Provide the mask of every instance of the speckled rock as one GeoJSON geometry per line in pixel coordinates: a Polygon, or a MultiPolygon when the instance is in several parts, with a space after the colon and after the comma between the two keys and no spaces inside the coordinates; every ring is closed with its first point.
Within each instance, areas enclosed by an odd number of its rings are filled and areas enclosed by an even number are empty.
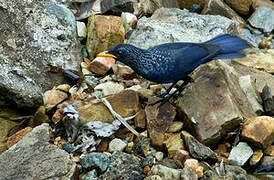
{"type": "Polygon", "coordinates": [[[143,172],[142,174],[141,159],[133,155],[117,151],[112,154],[112,155],[109,167],[107,171],[102,175],[98,178],[101,179],[115,180],[120,179],[143,179],[144,177],[143,172]]]}
{"type": "Polygon", "coordinates": [[[92,153],[87,154],[83,157],[82,162],[82,167],[85,169],[92,169],[94,168],[99,170],[99,172],[103,172],[106,171],[110,163],[110,158],[105,154],[96,152],[92,152],[92,153]]]}
{"type": "Polygon", "coordinates": [[[0,155],[0,169],[1,179],[37,179],[38,176],[40,180],[41,179],[73,179],[76,171],[76,165],[70,158],[69,154],[50,143],[51,130],[48,124],[45,123],[41,125],[36,127],[29,133],[23,137],[23,139],[16,144],[0,155]],[[24,171],[21,170],[24,169],[24,171]]]}
{"type": "Polygon", "coordinates": [[[107,50],[111,47],[113,46],[124,42],[125,31],[123,25],[122,19],[119,17],[115,16],[93,15],[89,17],[88,22],[87,28],[88,34],[86,47],[89,54],[90,59],[93,59],[96,54],[107,50]]]}
{"type": "Polygon", "coordinates": [[[50,65],[59,67],[65,69],[79,70],[79,66],[81,61],[79,43],[77,39],[76,24],[74,16],[68,8],[63,5],[48,1],[24,0],[20,1],[8,0],[2,0],[0,6],[0,17],[1,15],[0,29],[1,33],[0,38],[1,43],[0,48],[0,94],[16,103],[20,107],[24,108],[31,107],[39,107],[42,103],[42,93],[46,90],[50,89],[54,86],[64,82],[64,76],[60,73],[52,73],[46,70],[50,65]]]}

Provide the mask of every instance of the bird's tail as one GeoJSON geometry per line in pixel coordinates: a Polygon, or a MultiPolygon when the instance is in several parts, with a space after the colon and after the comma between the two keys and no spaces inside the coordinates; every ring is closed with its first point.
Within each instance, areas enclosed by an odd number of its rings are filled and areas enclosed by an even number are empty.
{"type": "Polygon", "coordinates": [[[238,52],[244,49],[249,48],[249,46],[246,40],[244,40],[236,36],[234,36],[227,34],[223,34],[225,35],[220,35],[210,40],[205,42],[206,44],[210,44],[219,46],[221,49],[221,50],[220,54],[214,57],[214,59],[224,59],[237,58],[244,57],[245,55],[238,52]]]}

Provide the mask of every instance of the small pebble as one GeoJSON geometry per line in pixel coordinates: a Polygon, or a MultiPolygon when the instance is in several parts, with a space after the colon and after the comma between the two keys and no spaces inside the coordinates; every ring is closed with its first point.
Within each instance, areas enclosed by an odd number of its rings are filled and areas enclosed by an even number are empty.
{"type": "Polygon", "coordinates": [[[125,147],[126,149],[127,144],[128,143],[126,143],[120,139],[116,138],[112,140],[109,144],[109,152],[120,151],[124,151],[125,147]]]}

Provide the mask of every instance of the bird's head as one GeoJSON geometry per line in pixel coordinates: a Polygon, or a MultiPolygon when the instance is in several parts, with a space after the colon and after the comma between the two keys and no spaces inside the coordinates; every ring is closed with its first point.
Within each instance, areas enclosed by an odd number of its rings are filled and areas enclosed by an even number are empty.
{"type": "Polygon", "coordinates": [[[136,47],[128,44],[120,44],[112,48],[108,51],[107,51],[97,54],[97,57],[111,57],[117,60],[118,61],[125,63],[130,60],[132,56],[136,56],[136,52],[137,52],[139,48],[136,47]]]}

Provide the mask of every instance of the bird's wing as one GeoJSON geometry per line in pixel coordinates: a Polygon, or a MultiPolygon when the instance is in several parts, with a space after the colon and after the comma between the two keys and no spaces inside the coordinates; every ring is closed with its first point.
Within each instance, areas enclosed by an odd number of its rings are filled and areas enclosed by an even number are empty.
{"type": "Polygon", "coordinates": [[[183,43],[177,42],[179,43],[167,43],[155,46],[148,48],[149,51],[153,51],[158,50],[156,51],[169,50],[173,50],[178,49],[187,48],[193,45],[195,43],[183,43]]]}

